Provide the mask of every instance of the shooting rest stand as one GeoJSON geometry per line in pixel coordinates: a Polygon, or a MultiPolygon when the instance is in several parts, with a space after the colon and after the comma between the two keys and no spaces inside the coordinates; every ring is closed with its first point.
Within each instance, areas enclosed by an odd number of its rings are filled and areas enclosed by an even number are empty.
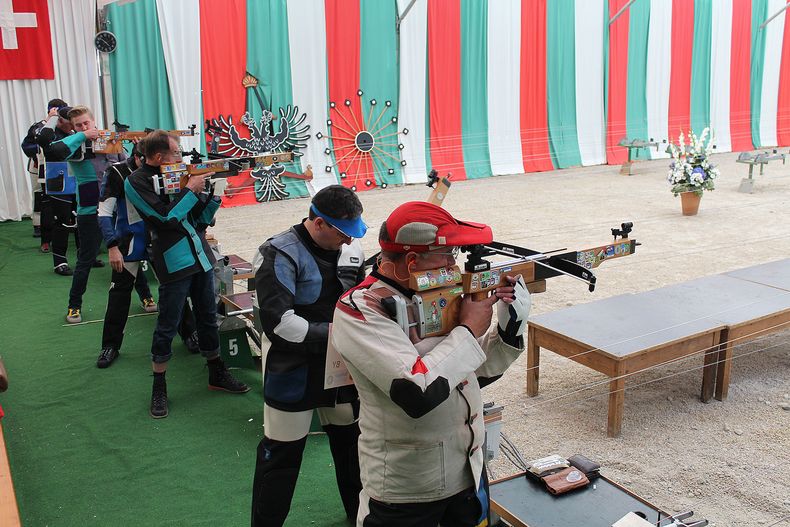
{"type": "Polygon", "coordinates": [[[735,162],[749,164],[749,169],[748,178],[742,178],[738,191],[745,193],[752,193],[754,188],[753,170],[755,165],[760,164],[760,176],[764,176],[764,168],[767,163],[771,161],[781,159],[785,165],[787,154],[779,154],[776,148],[771,152],[764,152],[760,154],[751,154],[747,152],[741,152],[735,162]]]}
{"type": "Polygon", "coordinates": [[[641,139],[636,139],[630,140],[624,136],[619,143],[619,145],[628,149],[628,159],[621,167],[620,174],[629,176],[633,175],[632,168],[631,169],[633,163],[642,160],[638,159],[639,149],[655,147],[657,152],[659,148],[659,143],[652,138],[648,141],[641,139]],[[636,152],[634,156],[634,149],[636,152]]]}

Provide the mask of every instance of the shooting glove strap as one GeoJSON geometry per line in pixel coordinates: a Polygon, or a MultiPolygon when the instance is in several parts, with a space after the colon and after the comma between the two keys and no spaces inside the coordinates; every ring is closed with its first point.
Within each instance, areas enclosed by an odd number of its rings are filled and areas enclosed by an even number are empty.
{"type": "Polygon", "coordinates": [[[516,283],[514,286],[514,292],[515,298],[513,303],[509,304],[502,301],[497,302],[497,314],[499,335],[506,344],[516,348],[523,349],[523,334],[526,328],[531,302],[530,294],[522,277],[519,275],[516,283]]]}

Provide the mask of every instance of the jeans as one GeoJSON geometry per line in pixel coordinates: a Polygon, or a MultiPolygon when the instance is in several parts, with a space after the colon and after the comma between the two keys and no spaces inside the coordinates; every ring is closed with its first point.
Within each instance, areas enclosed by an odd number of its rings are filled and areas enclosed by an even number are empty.
{"type": "Polygon", "coordinates": [[[217,307],[214,297],[214,280],[213,269],[205,272],[200,272],[175,281],[159,284],[159,314],[153,336],[151,352],[153,363],[163,363],[168,362],[172,355],[171,343],[178,330],[187,297],[191,298],[201,354],[208,359],[219,356],[219,339],[217,313],[217,307]]]}
{"type": "Polygon", "coordinates": [[[69,308],[73,308],[80,309],[82,305],[82,297],[85,292],[90,272],[98,254],[102,238],[101,232],[99,227],[97,214],[77,215],[77,230],[80,242],[77,255],[77,263],[74,271],[71,289],[69,295],[69,308]]]}
{"type": "MultiPolygon", "coordinates": [[[[117,350],[121,349],[125,327],[128,317],[131,300],[132,289],[135,288],[141,300],[152,296],[144,273],[140,267],[140,262],[131,262],[126,264],[121,274],[113,270],[108,298],[107,309],[105,314],[102,341],[102,348],[111,347],[117,350]]],[[[183,339],[189,337],[195,329],[192,314],[187,303],[185,303],[179,333],[183,339]]]]}

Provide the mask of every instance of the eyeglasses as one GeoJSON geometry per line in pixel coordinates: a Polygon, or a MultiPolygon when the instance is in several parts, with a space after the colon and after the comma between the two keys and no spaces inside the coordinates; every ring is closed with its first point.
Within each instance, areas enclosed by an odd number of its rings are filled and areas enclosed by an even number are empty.
{"type": "Polygon", "coordinates": [[[429,251],[423,254],[430,255],[435,255],[450,256],[454,258],[454,259],[458,257],[460,251],[460,247],[456,246],[446,251],[429,251]]]}
{"type": "Polygon", "coordinates": [[[353,237],[350,236],[345,233],[337,227],[328,222],[328,221],[324,220],[324,222],[337,232],[344,239],[353,240],[353,237]]]}

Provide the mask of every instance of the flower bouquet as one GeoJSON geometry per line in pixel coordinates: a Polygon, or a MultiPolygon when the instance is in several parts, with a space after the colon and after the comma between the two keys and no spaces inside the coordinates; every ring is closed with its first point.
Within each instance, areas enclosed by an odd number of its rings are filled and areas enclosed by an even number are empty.
{"type": "Polygon", "coordinates": [[[719,170],[708,160],[713,148],[713,138],[708,136],[710,128],[705,128],[699,137],[689,132],[689,143],[685,144],[685,137],[683,133],[679,135],[678,144],[670,143],[668,149],[672,157],[672,161],[669,168],[668,177],[668,182],[672,185],[671,190],[674,196],[687,192],[694,192],[698,197],[702,196],[704,190],[714,190],[714,181],[719,175],[719,170]]]}

